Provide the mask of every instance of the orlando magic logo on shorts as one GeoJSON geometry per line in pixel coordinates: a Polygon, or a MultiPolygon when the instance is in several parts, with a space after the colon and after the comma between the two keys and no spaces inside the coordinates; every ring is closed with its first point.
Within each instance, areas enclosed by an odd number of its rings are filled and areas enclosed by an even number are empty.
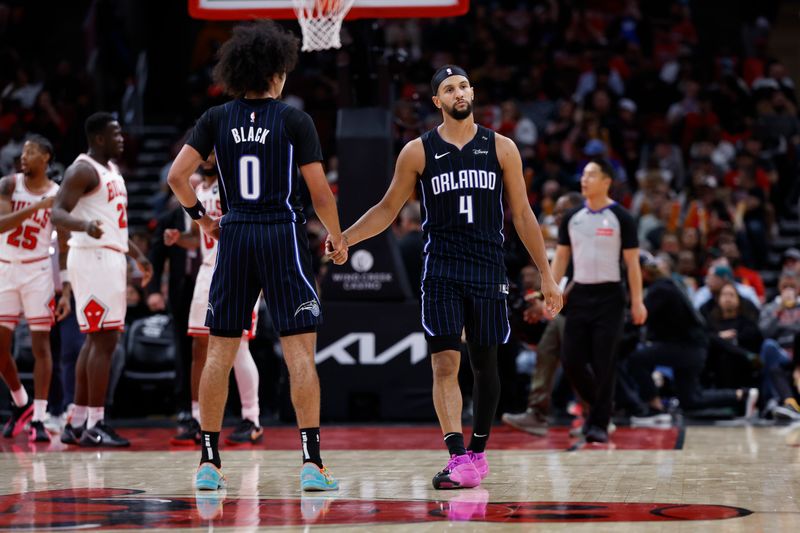
{"type": "Polygon", "coordinates": [[[312,316],[317,317],[320,315],[320,308],[318,302],[315,300],[311,300],[300,305],[296,310],[294,314],[295,317],[300,313],[304,311],[310,312],[312,316]]]}
{"type": "Polygon", "coordinates": [[[212,334],[225,334],[249,329],[251,325],[252,310],[262,288],[267,305],[276,328],[281,334],[315,327],[323,322],[319,300],[316,293],[305,227],[297,223],[274,224],[241,224],[235,223],[222,226],[222,237],[219,242],[219,258],[235,257],[223,267],[218,263],[212,279],[209,299],[211,306],[206,317],[206,325],[212,329],[212,334]]]}

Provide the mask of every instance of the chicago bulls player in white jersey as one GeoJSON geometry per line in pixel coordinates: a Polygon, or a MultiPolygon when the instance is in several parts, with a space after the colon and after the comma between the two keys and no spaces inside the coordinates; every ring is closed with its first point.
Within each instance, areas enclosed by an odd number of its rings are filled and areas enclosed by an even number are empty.
{"type": "MultiPolygon", "coordinates": [[[[203,261],[197,275],[191,304],[187,334],[193,338],[191,382],[192,418],[180,433],[171,439],[173,445],[191,445],[200,444],[199,404],[199,383],[207,352],[209,329],[205,324],[211,280],[217,257],[217,240],[207,235],[189,220],[187,224],[189,231],[181,234],[178,229],[167,229],[164,234],[164,243],[169,246],[176,244],[187,249],[200,248],[203,261]]],[[[232,445],[261,442],[264,430],[260,427],[260,413],[258,393],[259,385],[258,370],[249,349],[249,340],[255,336],[258,301],[253,312],[252,328],[243,334],[234,363],[234,370],[242,407],[242,421],[238,428],[225,439],[228,444],[232,445]]],[[[223,214],[214,151],[199,169],[203,176],[203,181],[195,189],[198,199],[210,217],[221,218],[223,214]]]]}
{"type": "MultiPolygon", "coordinates": [[[[54,321],[53,307],[54,295],[53,273],[50,258],[53,229],[50,219],[52,204],[59,186],[47,177],[47,169],[53,157],[52,144],[43,137],[33,134],[24,144],[21,159],[22,173],[0,178],[0,375],[11,391],[14,402],[11,418],[3,429],[4,436],[8,438],[16,436],[27,422],[31,420],[31,441],[50,441],[44,425],[52,368],[49,332],[54,321]],[[34,370],[34,401],[30,400],[19,379],[15,363],[11,355],[12,334],[23,311],[31,332],[32,349],[35,361],[34,370]]],[[[70,285],[65,284],[56,314],[59,320],[69,314],[70,285]]]]}
{"type": "Polygon", "coordinates": [[[129,442],[115,433],[104,421],[104,407],[112,355],[124,325],[126,308],[127,262],[125,254],[131,255],[144,273],[143,284],[148,283],[153,268],[147,259],[128,238],[127,217],[127,194],[124,180],[112,160],[122,154],[124,138],[119,124],[112,114],[99,112],[88,117],[85,127],[89,148],[87,154],[81,154],[67,170],[53,208],[53,220],[55,224],[73,232],[69,241],[68,274],[74,293],[77,317],[81,331],[88,333],[76,365],[75,408],[61,436],[62,442],[87,446],[128,446],[129,442]],[[88,428],[82,430],[85,421],[88,428]]]}

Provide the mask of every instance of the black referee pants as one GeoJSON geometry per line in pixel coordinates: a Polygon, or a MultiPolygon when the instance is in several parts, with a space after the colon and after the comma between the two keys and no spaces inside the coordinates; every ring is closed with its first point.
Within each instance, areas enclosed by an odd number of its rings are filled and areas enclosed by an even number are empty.
{"type": "Polygon", "coordinates": [[[607,429],[611,416],[618,343],[624,323],[625,297],[621,283],[586,284],[575,283],[570,292],[565,310],[565,322],[562,349],[562,360],[564,371],[578,394],[591,408],[585,425],[607,429]]]}

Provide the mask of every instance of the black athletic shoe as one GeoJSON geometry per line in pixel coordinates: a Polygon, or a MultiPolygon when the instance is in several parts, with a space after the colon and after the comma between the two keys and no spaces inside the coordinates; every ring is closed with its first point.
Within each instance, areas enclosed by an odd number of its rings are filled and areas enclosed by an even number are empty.
{"type": "Polygon", "coordinates": [[[33,421],[30,423],[30,427],[29,442],[50,442],[50,436],[45,427],[43,421],[33,421]]]}
{"type": "Polygon", "coordinates": [[[101,446],[118,447],[125,447],[130,446],[130,442],[117,434],[112,428],[104,423],[104,421],[99,421],[91,428],[85,430],[79,441],[79,445],[83,447],[97,447],[101,446]]]}
{"type": "Polygon", "coordinates": [[[74,445],[80,445],[80,440],[82,435],[85,430],[85,425],[77,426],[78,427],[73,426],[68,422],[63,429],[60,437],[60,441],[65,444],[74,445]]]}
{"type": "Polygon", "coordinates": [[[248,419],[243,419],[237,428],[230,434],[226,437],[225,442],[230,445],[253,444],[260,443],[263,439],[263,429],[248,419]]]}
{"type": "Polygon", "coordinates": [[[33,401],[30,397],[28,403],[20,407],[13,405],[11,409],[12,413],[10,418],[6,423],[3,429],[3,436],[6,438],[13,438],[23,431],[24,427],[31,419],[33,415],[33,401]]]}
{"type": "Polygon", "coordinates": [[[170,444],[178,446],[193,446],[201,444],[200,427],[199,423],[196,419],[192,418],[181,424],[181,429],[179,433],[171,438],[170,444]]]}
{"type": "Polygon", "coordinates": [[[605,429],[594,426],[589,426],[585,432],[585,438],[587,443],[607,443],[609,440],[608,433],[605,429]]]}

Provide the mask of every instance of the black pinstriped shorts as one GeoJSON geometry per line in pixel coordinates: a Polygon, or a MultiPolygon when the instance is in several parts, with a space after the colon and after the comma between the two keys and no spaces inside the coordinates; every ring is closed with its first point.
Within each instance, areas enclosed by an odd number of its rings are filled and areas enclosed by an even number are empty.
{"type": "Polygon", "coordinates": [[[503,344],[509,341],[510,331],[509,317],[507,304],[508,286],[503,284],[471,284],[439,278],[425,278],[422,283],[422,325],[428,337],[461,336],[462,329],[466,328],[467,341],[486,346],[503,344]]]}
{"type": "Polygon", "coordinates": [[[222,225],[216,264],[211,283],[206,324],[214,334],[247,330],[250,326],[253,306],[262,290],[275,326],[279,333],[288,333],[300,330],[312,330],[322,322],[320,302],[317,295],[306,231],[304,225],[291,222],[275,224],[231,223],[222,225]]]}

